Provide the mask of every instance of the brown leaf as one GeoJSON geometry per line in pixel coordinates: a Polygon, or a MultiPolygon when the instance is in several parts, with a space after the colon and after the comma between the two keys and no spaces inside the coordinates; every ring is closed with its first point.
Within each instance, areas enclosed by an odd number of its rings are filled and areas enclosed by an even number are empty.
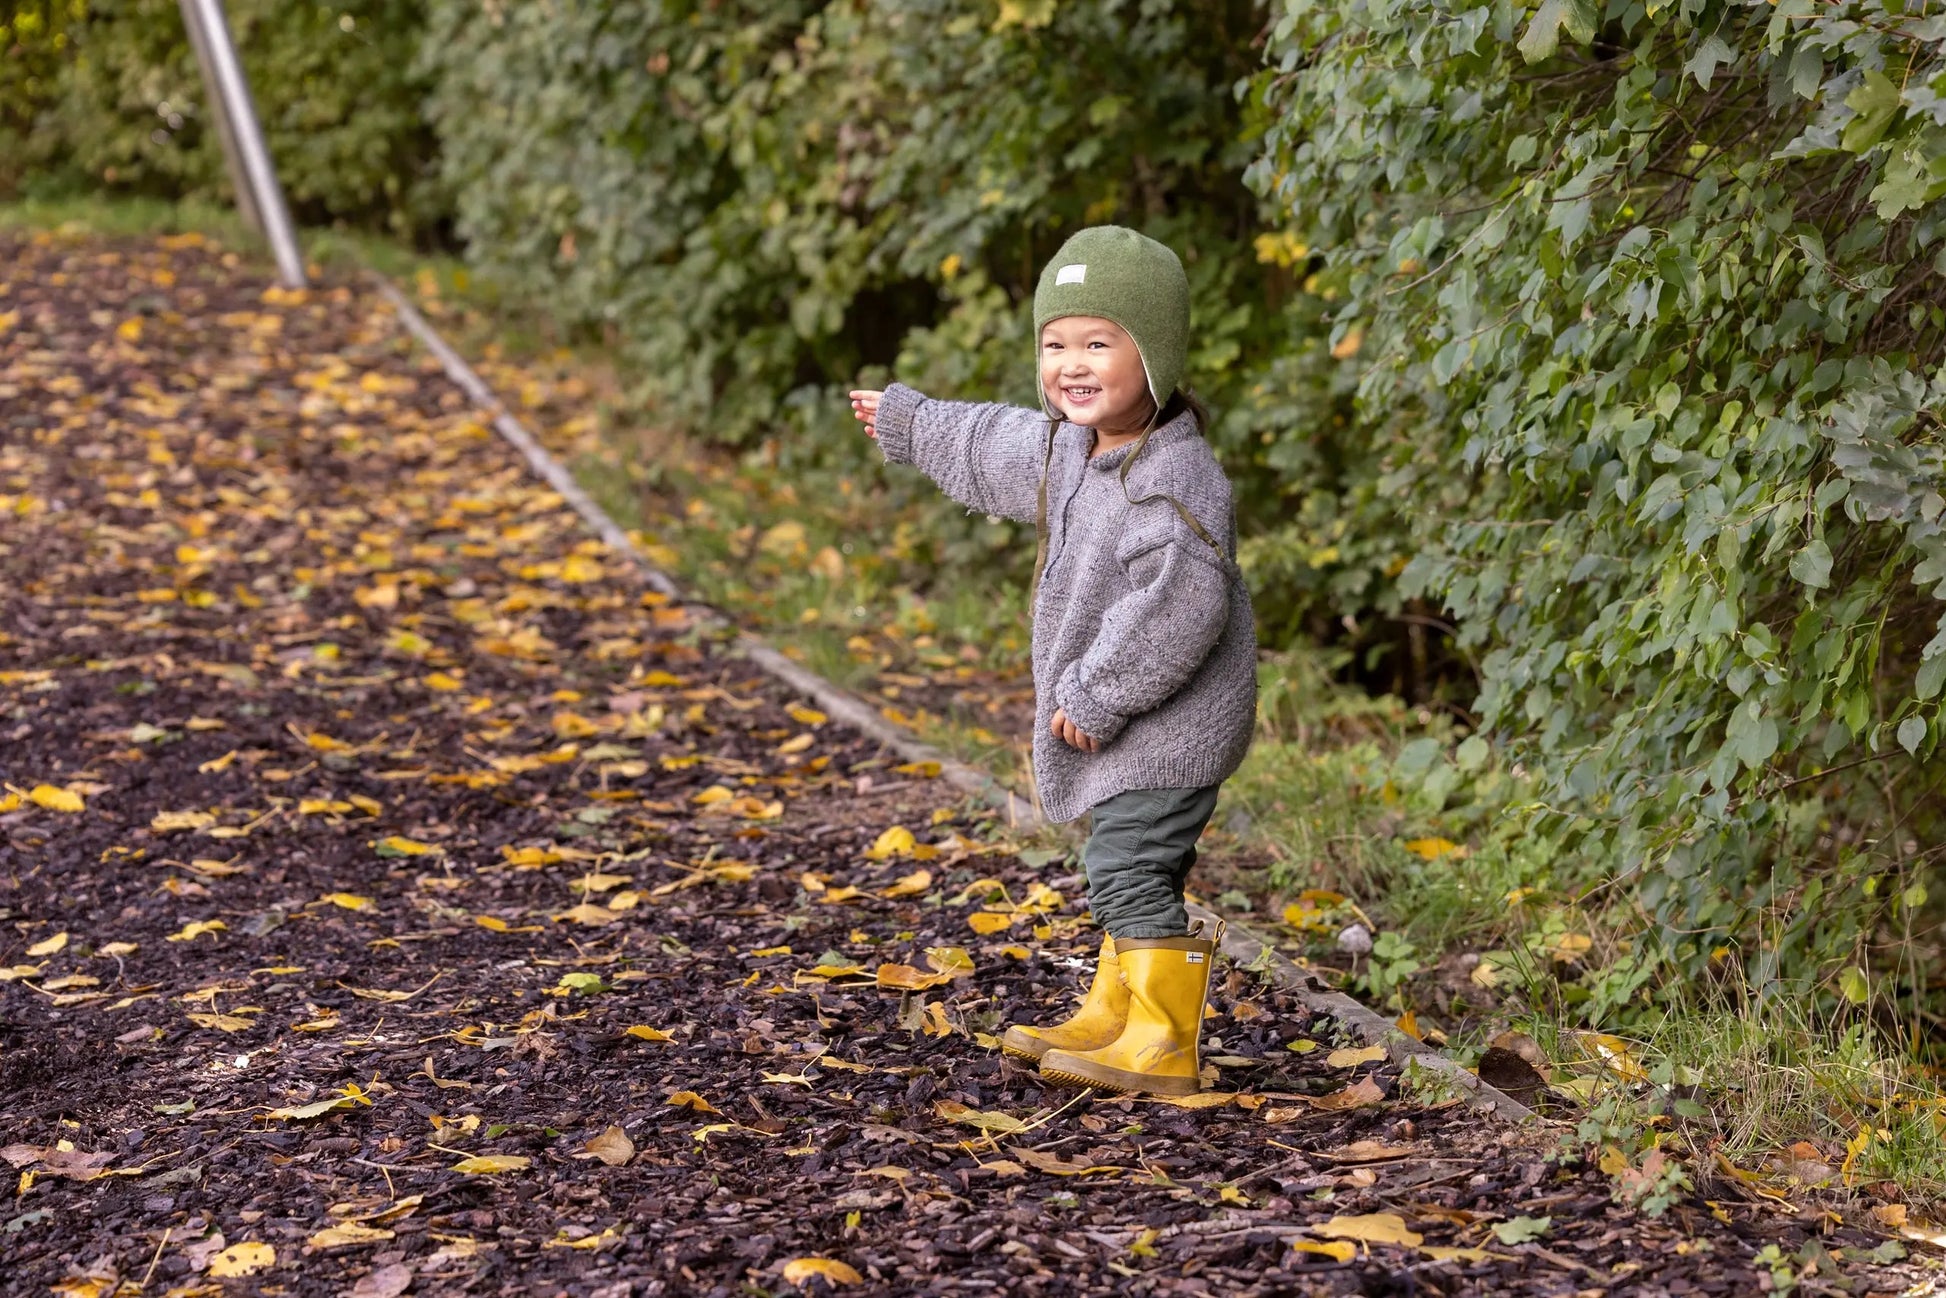
{"type": "Polygon", "coordinates": [[[1368,1074],[1340,1091],[1310,1099],[1310,1103],[1318,1109],[1333,1111],[1366,1107],[1384,1102],[1384,1093],[1372,1076],[1368,1074]]]}
{"type": "Polygon", "coordinates": [[[574,1157],[581,1158],[596,1158],[608,1166],[617,1167],[624,1165],[634,1156],[636,1147],[620,1126],[611,1125],[589,1140],[574,1157]]]}

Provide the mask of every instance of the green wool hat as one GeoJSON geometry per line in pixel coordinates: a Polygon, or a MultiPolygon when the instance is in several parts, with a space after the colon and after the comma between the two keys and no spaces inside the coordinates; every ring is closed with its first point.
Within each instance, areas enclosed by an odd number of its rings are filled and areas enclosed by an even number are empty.
{"type": "MultiPolygon", "coordinates": [[[[1175,252],[1163,244],[1126,227],[1108,225],[1082,229],[1069,238],[1044,268],[1034,298],[1034,332],[1037,357],[1041,332],[1049,321],[1068,316],[1095,316],[1113,321],[1131,336],[1142,359],[1152,396],[1159,410],[1176,391],[1184,372],[1190,319],[1189,284],[1182,264],[1175,252]]],[[[1042,390],[1042,406],[1054,415],[1042,390]]]]}

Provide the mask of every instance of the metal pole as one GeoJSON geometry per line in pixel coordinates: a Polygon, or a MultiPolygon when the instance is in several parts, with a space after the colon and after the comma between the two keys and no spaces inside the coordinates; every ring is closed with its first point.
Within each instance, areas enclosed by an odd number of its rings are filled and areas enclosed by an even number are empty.
{"type": "Polygon", "coordinates": [[[207,113],[214,125],[237,202],[239,213],[248,229],[260,236],[265,232],[240,154],[233,127],[222,96],[214,92],[217,81],[212,62],[209,40],[194,0],[180,0],[180,9],[206,91],[207,113]]]}
{"type": "Polygon", "coordinates": [[[279,267],[280,282],[289,289],[307,285],[303,263],[283,193],[266,146],[245,78],[232,41],[221,0],[182,0],[185,9],[193,4],[209,54],[209,68],[215,84],[209,87],[213,98],[219,99],[232,127],[250,195],[279,267]]]}

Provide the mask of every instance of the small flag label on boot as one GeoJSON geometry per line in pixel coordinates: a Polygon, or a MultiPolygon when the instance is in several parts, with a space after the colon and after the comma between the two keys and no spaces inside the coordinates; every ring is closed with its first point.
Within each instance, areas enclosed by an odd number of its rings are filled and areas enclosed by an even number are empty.
{"type": "Polygon", "coordinates": [[[1202,952],[1191,951],[1185,953],[1186,962],[1192,964],[1203,963],[1205,958],[1202,952]]]}

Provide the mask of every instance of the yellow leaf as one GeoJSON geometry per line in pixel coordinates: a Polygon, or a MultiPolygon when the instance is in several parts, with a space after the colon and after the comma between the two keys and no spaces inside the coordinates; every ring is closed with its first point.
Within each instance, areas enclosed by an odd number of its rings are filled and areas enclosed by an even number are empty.
{"type": "Polygon", "coordinates": [[[968,924],[975,932],[984,936],[1000,932],[1011,926],[1017,916],[986,911],[981,911],[968,915],[968,924]]]}
{"type": "Polygon", "coordinates": [[[320,897],[320,902],[327,902],[344,909],[356,912],[372,911],[377,908],[373,899],[361,895],[344,892],[333,892],[320,897]]]}
{"type": "Polygon", "coordinates": [[[575,739],[591,737],[599,733],[599,727],[589,720],[571,711],[565,711],[554,714],[550,724],[556,734],[565,739],[575,739]]]}
{"type": "Polygon", "coordinates": [[[926,990],[952,981],[953,974],[937,972],[925,972],[911,965],[888,963],[880,966],[876,972],[876,983],[881,989],[911,991],[926,990]]]}
{"type": "Polygon", "coordinates": [[[453,1166],[452,1170],[470,1174],[492,1175],[513,1171],[523,1170],[530,1166],[532,1159],[526,1156],[506,1155],[483,1155],[465,1158],[453,1166]]]}
{"type": "Polygon", "coordinates": [[[932,885],[933,877],[930,871],[922,869],[913,873],[903,876],[888,888],[882,891],[881,897],[892,898],[923,895],[932,885]]]}
{"type": "Polygon", "coordinates": [[[702,790],[690,800],[697,805],[706,807],[731,801],[736,797],[729,789],[721,785],[714,785],[702,790]]]}
{"type": "Polygon", "coordinates": [[[22,796],[16,792],[9,792],[0,796],[0,814],[4,814],[18,809],[22,802],[22,796]]]}
{"type": "Polygon", "coordinates": [[[1547,947],[1548,953],[1553,960],[1560,963],[1572,963],[1592,948],[1592,937],[1582,934],[1567,933],[1557,936],[1547,947]]]}
{"type": "Polygon", "coordinates": [[[806,731],[778,745],[774,751],[779,755],[790,755],[802,752],[809,748],[814,741],[814,736],[806,731]]]}
{"type": "Polygon", "coordinates": [[[1294,1053],[1305,1054],[1312,1052],[1319,1048],[1319,1044],[1315,1040],[1299,1038],[1292,1041],[1287,1044],[1286,1048],[1294,1053]]]}
{"type": "Polygon", "coordinates": [[[435,671],[422,678],[422,684],[432,690],[442,692],[454,692],[462,688],[462,681],[445,671],[435,671]]]}
{"type": "Polygon", "coordinates": [[[615,912],[596,904],[584,902],[563,912],[553,915],[552,919],[557,922],[569,921],[589,926],[599,926],[614,922],[619,917],[615,912]]]}
{"type": "Polygon", "coordinates": [[[1416,1014],[1409,1010],[1395,1021],[1395,1025],[1402,1033],[1417,1040],[1424,1040],[1424,1034],[1417,1022],[1416,1014]]]}
{"type": "Polygon", "coordinates": [[[1345,333],[1339,341],[1331,346],[1330,353],[1333,359],[1345,360],[1355,356],[1362,345],[1363,337],[1362,328],[1354,327],[1345,333]]]}
{"type": "Polygon", "coordinates": [[[893,768],[894,772],[922,779],[938,778],[942,770],[941,763],[932,759],[901,764],[893,768]]]}
{"type": "Polygon", "coordinates": [[[1618,1147],[1611,1144],[1603,1146],[1598,1163],[1599,1168],[1603,1173],[1612,1177],[1617,1177],[1629,1171],[1631,1166],[1627,1158],[1618,1147]]]}
{"type": "Polygon", "coordinates": [[[1416,1247],[1423,1243],[1423,1236],[1408,1229],[1403,1218],[1390,1212],[1353,1216],[1338,1216],[1309,1229],[1329,1239],[1360,1241],[1369,1244],[1389,1244],[1416,1247]]]}
{"type": "Polygon", "coordinates": [[[275,1265],[276,1255],[273,1246],[255,1241],[246,1241],[228,1247],[211,1259],[208,1274],[213,1277],[226,1278],[250,1276],[275,1265]]]}
{"type": "Polygon", "coordinates": [[[563,854],[557,850],[541,847],[531,846],[522,848],[502,847],[502,853],[508,863],[517,868],[535,868],[556,863],[564,859],[563,854]]]}
{"type": "Polygon", "coordinates": [[[696,1112],[709,1113],[719,1113],[720,1111],[701,1095],[690,1090],[681,1090],[673,1093],[668,1097],[666,1103],[680,1107],[686,1107],[696,1112]]]}
{"type": "Polygon", "coordinates": [[[252,1019],[226,1014],[193,1012],[186,1014],[188,1018],[199,1026],[229,1033],[245,1030],[252,1026],[252,1019]]]}
{"type": "Polygon", "coordinates": [[[29,799],[43,808],[66,813],[80,813],[86,808],[80,795],[69,790],[46,784],[38,784],[29,792],[29,799]]]}
{"type": "Polygon", "coordinates": [[[228,769],[234,762],[238,755],[238,750],[232,749],[223,756],[200,763],[197,770],[201,773],[219,773],[228,769]]]}
{"type": "Polygon", "coordinates": [[[874,860],[885,860],[897,855],[909,855],[916,845],[916,840],[911,831],[901,826],[894,826],[884,831],[863,855],[874,860]]]}
{"type": "Polygon", "coordinates": [[[61,931],[27,948],[26,954],[31,957],[43,957],[57,953],[67,945],[70,935],[65,931],[61,931]]]}
{"type": "Polygon", "coordinates": [[[1357,1245],[1345,1240],[1326,1242],[1298,1239],[1293,1241],[1293,1247],[1295,1251],[1325,1256],[1342,1263],[1351,1261],[1357,1254],[1357,1245]]]}
{"type": "Polygon", "coordinates": [[[1429,861],[1451,854],[1466,855],[1466,849],[1459,844],[1441,837],[1430,837],[1407,841],[1403,845],[1406,850],[1429,861]]]}
{"type": "Polygon", "coordinates": [[[395,1232],[388,1229],[372,1227],[356,1222],[345,1222],[319,1231],[310,1236],[307,1242],[312,1247],[325,1248],[376,1243],[395,1238],[395,1232]]]}
{"type": "Polygon", "coordinates": [[[633,1025],[624,1030],[623,1035],[652,1042],[669,1042],[675,1040],[670,1034],[662,1030],[646,1025],[633,1025]]]}
{"type": "Polygon", "coordinates": [[[605,575],[602,565],[593,559],[579,554],[569,556],[561,565],[560,578],[564,583],[581,584],[598,581],[605,575]]]}
{"type": "Polygon", "coordinates": [[[436,846],[396,835],[391,835],[377,841],[373,846],[383,855],[418,856],[437,853],[441,850],[436,846]]]}
{"type": "Polygon", "coordinates": [[[121,322],[116,329],[117,336],[126,342],[133,343],[139,342],[142,336],[144,324],[143,318],[139,316],[132,316],[121,322]]]}
{"type": "Polygon", "coordinates": [[[226,924],[222,920],[190,921],[178,932],[168,936],[166,940],[174,942],[184,942],[193,941],[196,937],[227,930],[226,924]]]}
{"type": "Polygon", "coordinates": [[[1363,1048],[1342,1048],[1332,1051],[1326,1061],[1329,1066],[1335,1068],[1347,1068],[1384,1061],[1388,1052],[1383,1045],[1375,1045],[1363,1048]]]}
{"type": "Polygon", "coordinates": [[[855,1285],[863,1283],[863,1277],[853,1267],[839,1260],[816,1257],[800,1257],[787,1262],[782,1269],[782,1278],[788,1283],[802,1287],[812,1278],[820,1278],[834,1285],[855,1285]]]}
{"type": "Polygon", "coordinates": [[[302,799],[297,809],[299,815],[341,814],[353,810],[352,804],[347,801],[328,799],[302,799]]]}
{"type": "Polygon", "coordinates": [[[490,915],[478,915],[474,917],[476,925],[495,932],[508,932],[510,927],[506,921],[490,915]]]}
{"type": "Polygon", "coordinates": [[[792,719],[803,725],[814,727],[824,724],[828,719],[824,713],[811,708],[792,703],[786,710],[792,719]]]}

